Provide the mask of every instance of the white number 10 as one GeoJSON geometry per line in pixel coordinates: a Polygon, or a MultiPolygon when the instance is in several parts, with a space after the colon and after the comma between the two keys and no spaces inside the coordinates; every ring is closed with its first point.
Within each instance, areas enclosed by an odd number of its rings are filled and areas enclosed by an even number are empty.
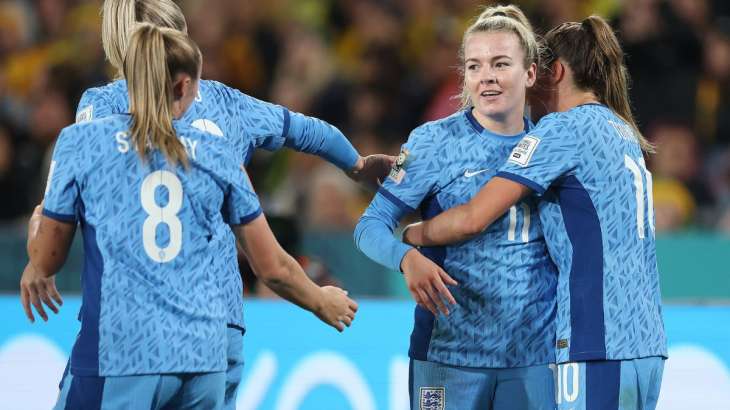
{"type": "Polygon", "coordinates": [[[155,171],[146,177],[142,183],[141,190],[141,205],[148,215],[143,224],[143,245],[146,253],[153,260],[160,263],[165,263],[170,261],[178,255],[182,246],[182,224],[177,215],[182,206],[182,184],[176,175],[168,171],[155,171]],[[169,244],[164,248],[158,247],[156,240],[156,232],[158,225],[165,223],[169,229],[169,244]],[[161,208],[155,201],[155,189],[160,186],[164,186],[168,192],[168,204],[161,208]]]}
{"type": "Polygon", "coordinates": [[[625,154],[625,165],[633,175],[637,208],[637,213],[636,218],[638,235],[640,239],[645,239],[645,194],[648,201],[648,213],[649,225],[652,232],[655,230],[654,223],[654,219],[652,185],[652,175],[647,169],[643,158],[639,158],[638,164],[629,156],[625,154]],[[642,175],[642,170],[646,177],[646,186],[644,186],[642,175]]]}

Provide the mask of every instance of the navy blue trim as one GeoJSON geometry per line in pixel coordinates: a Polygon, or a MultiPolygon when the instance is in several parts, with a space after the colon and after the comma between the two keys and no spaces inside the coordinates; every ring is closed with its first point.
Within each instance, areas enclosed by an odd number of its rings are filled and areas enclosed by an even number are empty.
{"type": "Polygon", "coordinates": [[[414,410],[413,405],[413,401],[414,379],[414,374],[413,369],[414,365],[413,363],[413,359],[410,359],[409,362],[408,386],[409,400],[409,409],[414,410]]]}
{"type": "Polygon", "coordinates": [[[61,214],[53,212],[45,208],[43,208],[42,213],[43,215],[55,220],[62,222],[64,222],[75,223],[77,220],[76,215],[61,214]]]}
{"type": "Polygon", "coordinates": [[[585,363],[586,374],[585,379],[586,388],[585,391],[585,399],[586,409],[607,410],[619,410],[620,380],[621,361],[589,361],[585,363]]]}
{"type": "MultiPolygon", "coordinates": [[[[414,327],[411,336],[411,340],[409,352],[409,357],[416,360],[427,361],[427,357],[434,326],[435,318],[431,312],[417,305],[414,314],[414,327]]],[[[435,196],[431,196],[423,201],[420,208],[422,220],[430,220],[444,211],[435,196]]],[[[446,255],[446,246],[438,246],[436,247],[422,247],[419,251],[425,256],[441,267],[443,268],[446,255]]]]}
{"type": "Polygon", "coordinates": [[[525,186],[540,194],[544,194],[546,190],[541,186],[533,181],[522,176],[508,172],[500,171],[495,176],[507,179],[525,186]]]}
{"type": "Polygon", "coordinates": [[[244,225],[249,223],[255,219],[263,213],[261,206],[256,211],[239,219],[239,221],[238,225],[244,225]]]}
{"type": "Polygon", "coordinates": [[[59,391],[63,390],[63,387],[66,380],[69,374],[70,368],[70,359],[68,360],[63,373],[62,378],[59,383],[59,391]]]}
{"type": "Polygon", "coordinates": [[[79,409],[90,410],[97,410],[101,409],[102,403],[104,386],[106,377],[89,376],[85,377],[74,376],[71,383],[64,409],[73,410],[79,409]]]}
{"type": "Polygon", "coordinates": [[[571,329],[569,361],[606,360],[603,290],[604,273],[603,268],[603,247],[601,227],[597,212],[589,194],[577,178],[571,175],[561,179],[557,185],[557,194],[566,231],[572,246],[572,262],[569,280],[571,329]]]}
{"type": "Polygon", "coordinates": [[[467,119],[471,125],[477,133],[481,134],[484,129],[484,127],[480,124],[472,113],[473,107],[469,107],[469,108],[465,110],[465,115],[467,119]]]}
{"type": "Polygon", "coordinates": [[[409,206],[393,194],[383,187],[380,187],[377,193],[382,195],[388,200],[399,208],[409,213],[415,211],[415,209],[409,206]]]}
{"type": "Polygon", "coordinates": [[[281,138],[286,141],[289,132],[291,121],[290,113],[288,109],[284,108],[283,107],[284,119],[284,123],[282,131],[281,138]]]}
{"type": "Polygon", "coordinates": [[[235,329],[241,331],[242,334],[245,334],[246,331],[244,327],[235,324],[229,323],[228,325],[227,323],[227,328],[235,329]]]}
{"type": "Polygon", "coordinates": [[[95,228],[84,219],[84,206],[82,202],[80,206],[81,224],[85,257],[82,278],[82,310],[81,329],[72,350],[71,361],[71,371],[74,376],[99,376],[99,324],[101,291],[103,271],[103,259],[97,243],[95,228]]]}

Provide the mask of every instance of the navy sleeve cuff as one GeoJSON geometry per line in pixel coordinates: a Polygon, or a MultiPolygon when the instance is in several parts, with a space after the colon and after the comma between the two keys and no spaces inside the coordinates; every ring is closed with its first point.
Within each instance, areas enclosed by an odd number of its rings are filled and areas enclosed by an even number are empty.
{"type": "Polygon", "coordinates": [[[382,196],[387,199],[392,203],[401,209],[409,213],[415,211],[415,209],[411,207],[394,195],[384,188],[382,187],[378,190],[378,194],[384,195],[382,196]]]}
{"type": "Polygon", "coordinates": [[[259,207],[256,211],[241,218],[234,222],[235,221],[230,221],[230,225],[234,226],[245,225],[249,223],[255,219],[260,215],[263,213],[262,208],[259,207]]]}
{"type": "Polygon", "coordinates": [[[522,176],[507,172],[502,171],[497,173],[496,176],[514,181],[527,187],[540,194],[542,194],[547,190],[535,182],[522,176]]]}
{"type": "Polygon", "coordinates": [[[75,214],[70,215],[66,214],[62,214],[53,212],[45,208],[42,210],[42,214],[45,216],[58,221],[63,222],[76,223],[77,219],[75,214]]]}

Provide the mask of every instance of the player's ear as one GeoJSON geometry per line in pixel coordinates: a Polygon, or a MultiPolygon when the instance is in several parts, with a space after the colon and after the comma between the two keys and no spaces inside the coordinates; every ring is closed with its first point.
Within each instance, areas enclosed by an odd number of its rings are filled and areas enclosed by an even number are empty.
{"type": "Polygon", "coordinates": [[[193,81],[190,75],[183,73],[178,73],[173,80],[173,94],[175,100],[179,100],[184,96],[188,94],[193,92],[193,81]]]}

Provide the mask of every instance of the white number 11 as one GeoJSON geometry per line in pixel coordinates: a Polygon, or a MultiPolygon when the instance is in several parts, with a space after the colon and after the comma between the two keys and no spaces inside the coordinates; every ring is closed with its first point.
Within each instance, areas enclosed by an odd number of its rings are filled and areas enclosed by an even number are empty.
{"type": "Polygon", "coordinates": [[[636,218],[638,235],[640,239],[645,239],[645,194],[648,201],[648,213],[649,225],[652,232],[655,230],[654,219],[652,185],[652,176],[646,167],[645,162],[643,158],[639,158],[638,164],[629,156],[625,154],[625,165],[633,175],[637,208],[637,213],[636,218]],[[646,186],[644,186],[642,170],[646,177],[646,186]]]}

